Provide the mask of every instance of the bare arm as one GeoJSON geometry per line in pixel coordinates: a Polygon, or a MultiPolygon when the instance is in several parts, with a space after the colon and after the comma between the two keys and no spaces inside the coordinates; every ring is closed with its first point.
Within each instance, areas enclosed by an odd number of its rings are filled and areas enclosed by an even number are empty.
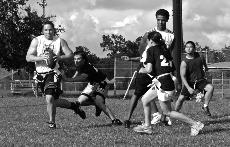
{"type": "Polygon", "coordinates": [[[194,93],[194,89],[190,87],[186,78],[186,66],[187,66],[185,62],[183,61],[181,62],[180,71],[181,79],[185,86],[188,90],[190,94],[194,93]]]}
{"type": "Polygon", "coordinates": [[[140,42],[139,49],[138,50],[141,56],[142,54],[146,48],[147,44],[148,33],[149,32],[145,33],[140,42]]]}
{"type": "Polygon", "coordinates": [[[58,62],[60,60],[67,60],[73,58],[73,53],[71,49],[69,47],[67,43],[64,39],[61,39],[61,47],[64,54],[65,55],[62,55],[58,57],[57,58],[58,62]]]}
{"type": "Polygon", "coordinates": [[[34,38],[31,42],[30,46],[27,52],[26,58],[27,62],[33,62],[45,60],[49,57],[46,55],[37,56],[37,48],[38,42],[37,38],[34,38]]]}
{"type": "Polygon", "coordinates": [[[140,68],[139,73],[151,73],[152,71],[152,63],[147,63],[145,66],[145,67],[140,68]]]}
{"type": "Polygon", "coordinates": [[[72,78],[74,79],[76,76],[80,75],[78,71],[76,71],[72,78]]]}
{"type": "Polygon", "coordinates": [[[131,57],[125,56],[121,56],[121,59],[127,61],[140,61],[140,57],[131,57]]]}

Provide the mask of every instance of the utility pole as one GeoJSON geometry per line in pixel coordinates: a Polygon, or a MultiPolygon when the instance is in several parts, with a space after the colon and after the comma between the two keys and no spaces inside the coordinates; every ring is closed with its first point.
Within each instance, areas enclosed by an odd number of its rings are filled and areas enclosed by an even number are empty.
{"type": "MultiPolygon", "coordinates": [[[[182,0],[172,0],[173,4],[173,30],[175,37],[175,42],[173,52],[173,58],[176,69],[176,76],[178,80],[178,84],[181,85],[180,70],[181,57],[181,53],[183,46],[183,40],[182,17],[182,0]]],[[[181,87],[178,87],[179,91],[181,87]]]]}
{"type": "Polygon", "coordinates": [[[41,0],[41,2],[36,2],[40,5],[38,6],[41,6],[43,10],[43,14],[42,17],[45,18],[45,8],[47,5],[46,0],[41,0]]]}

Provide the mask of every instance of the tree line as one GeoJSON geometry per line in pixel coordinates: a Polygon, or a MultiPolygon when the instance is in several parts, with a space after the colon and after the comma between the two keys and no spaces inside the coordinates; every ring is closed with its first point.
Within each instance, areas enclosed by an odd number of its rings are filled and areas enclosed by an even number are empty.
{"type": "MultiPolygon", "coordinates": [[[[27,71],[32,73],[34,70],[34,64],[26,62],[25,57],[31,41],[35,36],[41,35],[42,23],[46,20],[50,20],[56,16],[51,16],[47,17],[39,16],[37,12],[32,10],[30,6],[26,5],[29,0],[2,0],[0,3],[0,40],[0,63],[1,67],[7,70],[11,70],[24,69],[27,71]]],[[[122,35],[112,34],[108,35],[102,35],[102,41],[100,44],[102,50],[108,52],[107,57],[103,58],[96,57],[98,56],[90,52],[90,49],[84,46],[79,46],[74,49],[79,50],[83,50],[87,53],[89,57],[89,61],[95,64],[100,64],[109,63],[113,64],[114,57],[119,57],[125,55],[131,56],[132,57],[139,56],[138,47],[142,36],[137,37],[135,41],[126,40],[122,35]]],[[[218,52],[209,48],[208,46],[202,47],[196,41],[197,50],[201,52],[207,52],[209,62],[218,62],[225,61],[223,52],[218,52]]],[[[70,67],[74,68],[72,66],[68,66],[74,64],[71,62],[69,63],[59,63],[65,68],[70,67]]],[[[224,48],[229,48],[228,46],[224,48]]]]}

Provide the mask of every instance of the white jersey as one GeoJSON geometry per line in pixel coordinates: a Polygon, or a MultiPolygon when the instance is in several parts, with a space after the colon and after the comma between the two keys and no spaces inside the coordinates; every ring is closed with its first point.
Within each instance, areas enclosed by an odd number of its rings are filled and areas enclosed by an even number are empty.
{"type": "Polygon", "coordinates": [[[163,31],[158,30],[156,26],[152,31],[154,31],[158,32],[162,35],[162,39],[164,40],[167,47],[168,48],[172,45],[174,38],[174,34],[171,32],[173,31],[171,31],[168,29],[167,29],[163,31]]]}
{"type": "MultiPolygon", "coordinates": [[[[60,55],[61,48],[61,44],[60,39],[59,37],[54,37],[53,40],[50,40],[46,39],[44,35],[39,35],[41,36],[36,37],[38,41],[37,50],[37,56],[40,56],[46,52],[46,50],[51,50],[56,55],[60,55]]],[[[57,62],[56,65],[53,69],[52,69],[48,67],[45,61],[36,61],[35,64],[36,70],[38,73],[42,73],[52,71],[52,70],[57,71],[55,72],[60,73],[59,69],[58,71],[59,66],[57,62]]]]}
{"type": "MultiPolygon", "coordinates": [[[[163,40],[164,40],[167,47],[168,48],[172,45],[174,38],[174,34],[168,29],[167,29],[163,31],[158,30],[157,27],[154,28],[150,31],[155,31],[160,33],[162,36],[163,40]]],[[[143,63],[146,61],[147,55],[147,50],[151,45],[148,44],[145,48],[144,52],[142,53],[140,62],[144,62],[143,63]]]]}

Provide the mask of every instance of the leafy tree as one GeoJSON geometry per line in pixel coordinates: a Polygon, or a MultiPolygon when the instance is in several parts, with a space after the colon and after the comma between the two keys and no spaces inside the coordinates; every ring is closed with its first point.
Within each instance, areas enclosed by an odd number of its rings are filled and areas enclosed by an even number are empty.
{"type": "Polygon", "coordinates": [[[99,44],[103,49],[103,51],[108,51],[110,52],[106,55],[109,57],[120,56],[124,55],[133,56],[139,56],[138,49],[139,43],[141,38],[139,37],[137,38],[135,42],[129,40],[125,41],[127,40],[121,35],[111,34],[113,35],[104,35],[102,36],[103,42],[99,44]]]}
{"type": "MultiPolygon", "coordinates": [[[[14,69],[14,70],[23,68],[30,72],[34,72],[34,63],[28,63],[26,60],[26,54],[32,39],[36,36],[41,35],[42,25],[43,21],[48,20],[55,16],[50,16],[45,18],[38,16],[37,12],[32,10],[30,6],[26,6],[26,2],[29,0],[2,0],[0,3],[0,21],[1,19],[0,26],[0,63],[2,68],[9,70],[14,69]]],[[[61,28],[62,32],[64,30],[61,28]]]]}

